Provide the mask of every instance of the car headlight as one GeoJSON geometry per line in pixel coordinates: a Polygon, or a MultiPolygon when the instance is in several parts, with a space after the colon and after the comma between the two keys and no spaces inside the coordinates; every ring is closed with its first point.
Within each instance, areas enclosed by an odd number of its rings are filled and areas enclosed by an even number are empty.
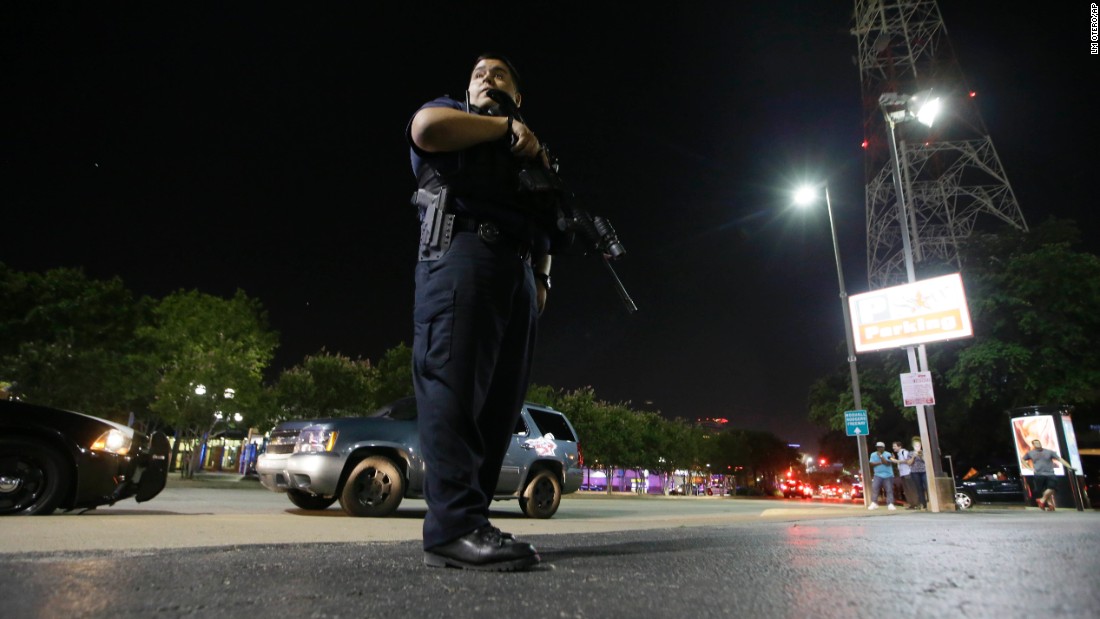
{"type": "Polygon", "coordinates": [[[338,434],[338,431],[329,429],[319,426],[309,426],[302,430],[299,435],[295,444],[294,453],[322,453],[331,452],[335,445],[338,434]]]}
{"type": "Polygon", "coordinates": [[[129,435],[117,429],[111,429],[104,433],[96,439],[89,448],[94,451],[104,451],[121,455],[125,455],[130,451],[132,444],[132,435],[129,435]]]}

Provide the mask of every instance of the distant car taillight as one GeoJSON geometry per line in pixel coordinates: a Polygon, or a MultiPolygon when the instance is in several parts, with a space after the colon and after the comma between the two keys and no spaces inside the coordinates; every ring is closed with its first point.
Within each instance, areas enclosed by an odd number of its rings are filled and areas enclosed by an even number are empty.
{"type": "Polygon", "coordinates": [[[577,442],[578,462],[578,467],[583,467],[584,465],[583,452],[581,446],[579,442],[577,442]]]}

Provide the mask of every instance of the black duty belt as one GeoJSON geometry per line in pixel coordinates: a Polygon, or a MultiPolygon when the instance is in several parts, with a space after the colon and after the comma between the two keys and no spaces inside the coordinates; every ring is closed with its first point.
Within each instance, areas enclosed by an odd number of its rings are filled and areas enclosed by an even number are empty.
{"type": "Polygon", "coordinates": [[[453,228],[454,232],[470,232],[475,233],[486,243],[512,252],[525,261],[531,259],[532,243],[518,239],[502,230],[500,226],[494,222],[485,220],[480,220],[464,214],[455,214],[453,228]]]}

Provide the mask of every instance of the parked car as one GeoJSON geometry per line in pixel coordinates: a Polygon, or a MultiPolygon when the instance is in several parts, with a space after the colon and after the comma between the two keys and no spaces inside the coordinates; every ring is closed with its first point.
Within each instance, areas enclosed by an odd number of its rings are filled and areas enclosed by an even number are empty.
{"type": "Polygon", "coordinates": [[[120,500],[132,497],[140,503],[154,498],[165,487],[170,446],[166,436],[158,431],[148,436],[127,426],[87,414],[17,401],[0,400],[0,515],[23,514],[47,515],[59,509],[68,511],[113,504],[120,500]]]}
{"type": "Polygon", "coordinates": [[[1024,482],[1016,470],[1010,466],[992,466],[979,470],[975,469],[956,481],[955,501],[958,507],[965,510],[978,503],[995,504],[1026,504],[1024,482]]]}
{"type": "MultiPolygon", "coordinates": [[[[257,458],[257,471],[262,485],[269,490],[286,493],[290,501],[302,509],[323,510],[338,501],[348,515],[381,517],[392,514],[405,497],[423,498],[424,463],[420,456],[415,398],[400,399],[367,417],[297,420],[280,423],[273,431],[266,451],[257,458]]],[[[548,407],[525,403],[504,460],[494,500],[517,499],[524,514],[534,518],[549,518],[557,511],[562,495],[577,491],[581,486],[582,474],[576,431],[564,414],[548,407]]]]}

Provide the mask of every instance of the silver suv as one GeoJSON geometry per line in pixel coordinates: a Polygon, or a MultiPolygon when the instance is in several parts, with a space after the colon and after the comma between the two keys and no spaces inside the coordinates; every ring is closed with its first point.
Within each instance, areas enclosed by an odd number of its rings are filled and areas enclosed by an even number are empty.
{"type": "MultiPolygon", "coordinates": [[[[388,516],[394,512],[405,497],[422,498],[424,469],[419,450],[415,398],[400,399],[367,417],[297,420],[280,423],[271,433],[265,452],[258,457],[256,468],[261,483],[269,490],[286,493],[291,502],[302,509],[322,511],[338,501],[345,512],[353,516],[388,516]]],[[[494,500],[518,499],[523,512],[531,518],[550,518],[558,509],[562,495],[578,491],[582,477],[576,431],[564,414],[548,407],[525,403],[503,463],[494,500]]]]}

